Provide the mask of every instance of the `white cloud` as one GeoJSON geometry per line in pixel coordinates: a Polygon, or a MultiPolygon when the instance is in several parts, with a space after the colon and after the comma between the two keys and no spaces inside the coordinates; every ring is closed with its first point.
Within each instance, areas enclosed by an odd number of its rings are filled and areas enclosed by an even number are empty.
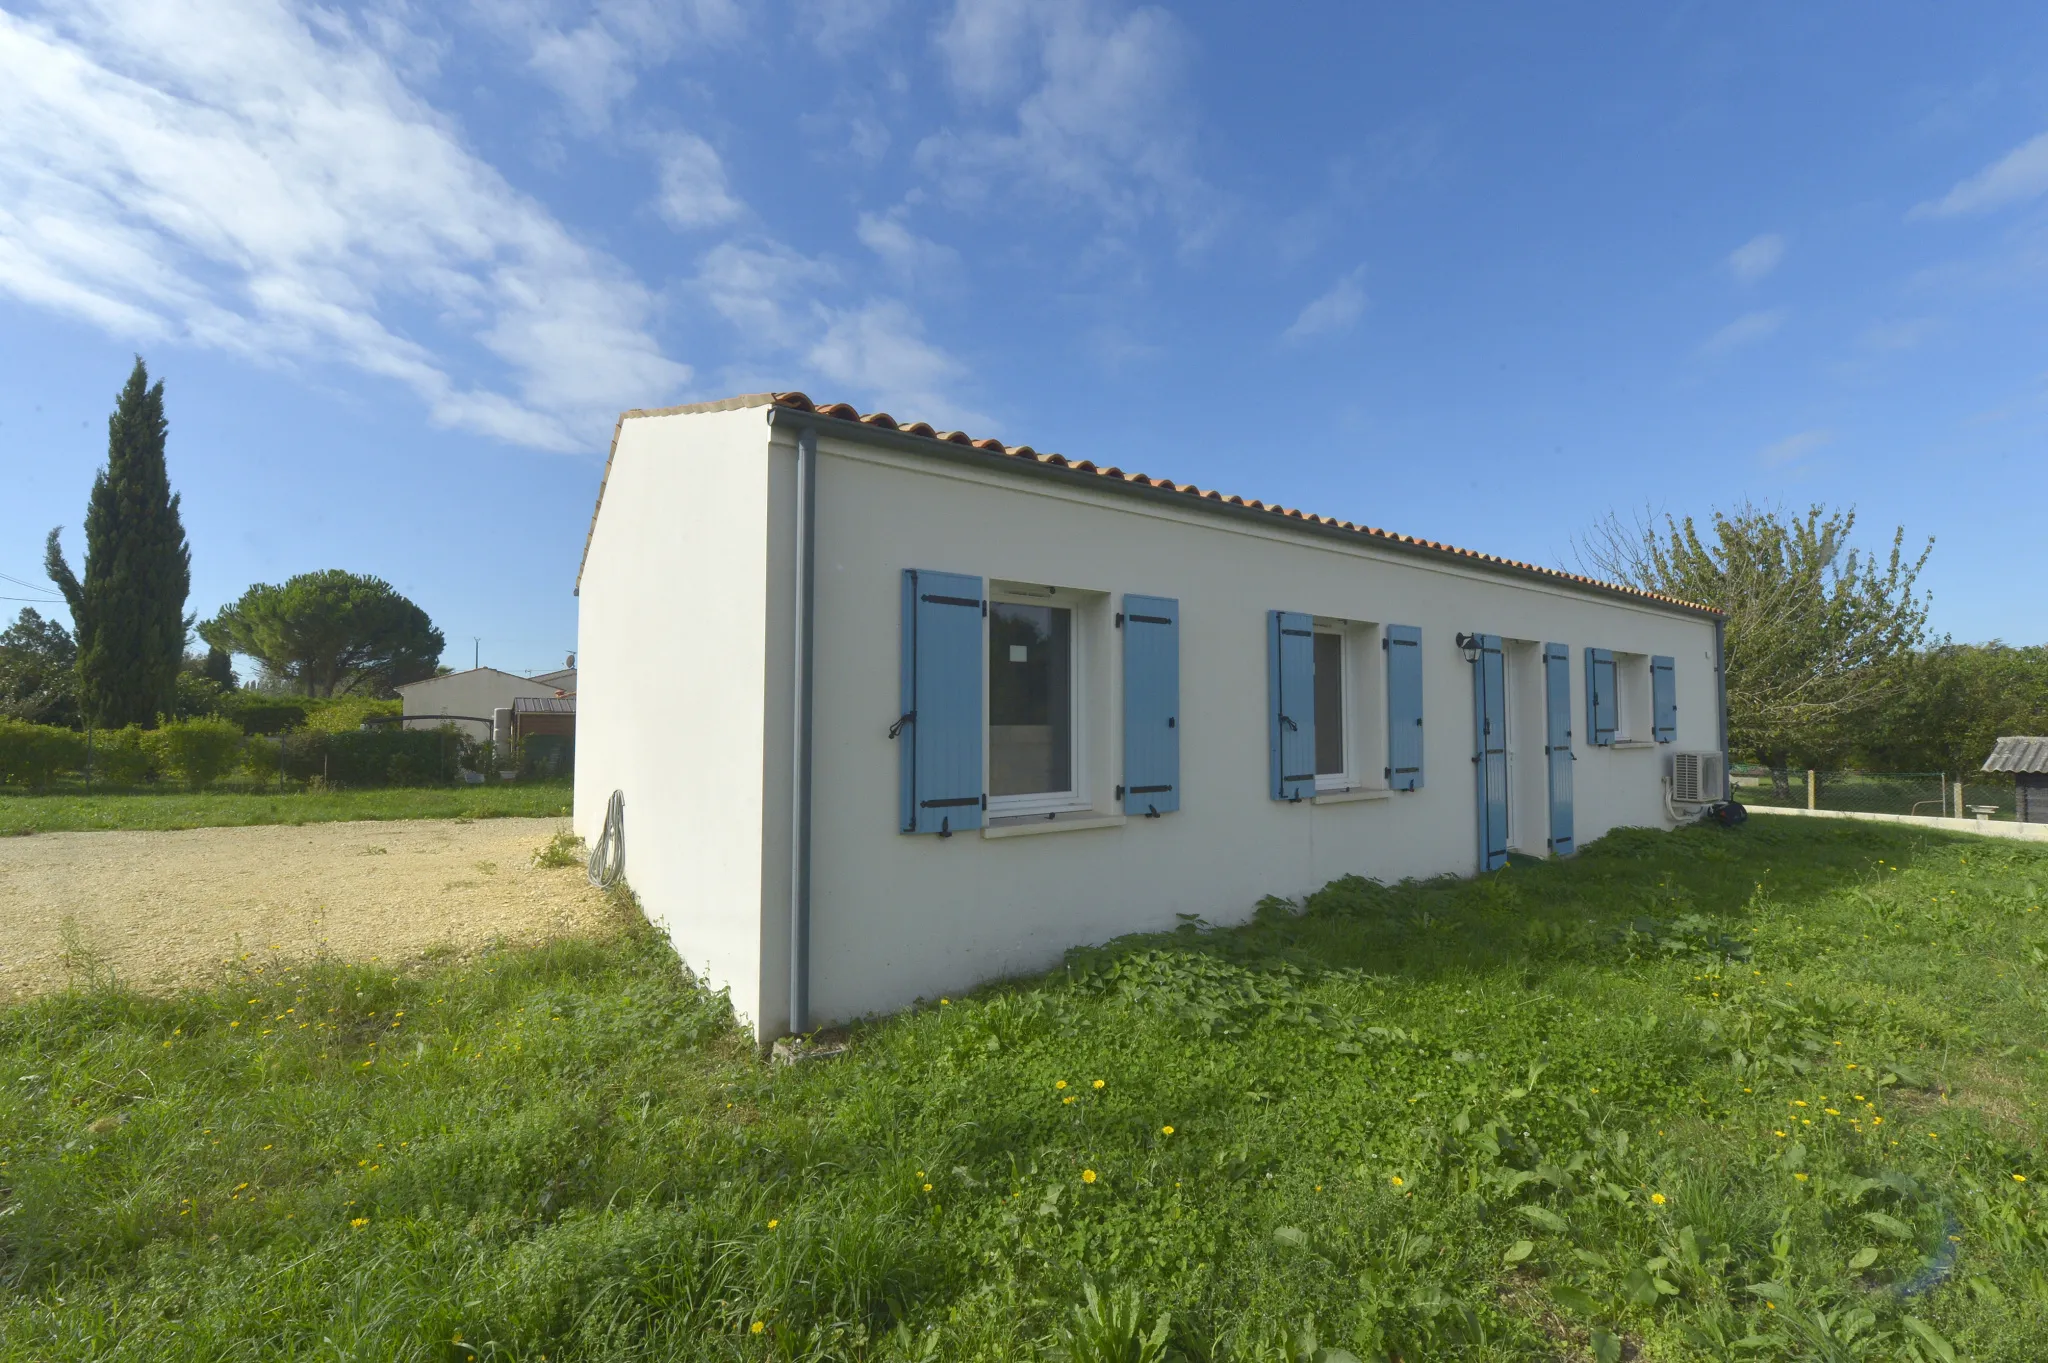
{"type": "Polygon", "coordinates": [[[1815,429],[1794,434],[1762,448],[1757,457],[1762,464],[1775,467],[1796,464],[1818,450],[1832,443],[1837,438],[1834,431],[1826,429],[1815,429]]]}
{"type": "Polygon", "coordinates": [[[182,338],[257,358],[335,361],[406,384],[425,402],[434,421],[545,449],[589,449],[620,406],[661,400],[689,381],[690,369],[665,357],[646,328],[654,300],[621,266],[575,241],[553,217],[466,149],[444,119],[403,86],[383,49],[327,10],[303,17],[274,0],[73,0],[43,23],[0,12],[0,292],[81,318],[128,339],[182,338]],[[510,393],[458,380],[457,367],[510,372],[510,393]]]}
{"type": "Polygon", "coordinates": [[[834,53],[865,38],[880,28],[895,8],[894,0],[796,0],[796,8],[801,17],[800,27],[821,52],[834,53]]]}
{"type": "Polygon", "coordinates": [[[814,370],[830,381],[862,393],[903,420],[924,420],[937,425],[956,425],[979,436],[988,433],[989,419],[957,404],[948,394],[966,375],[965,365],[925,340],[919,320],[900,301],[880,300],[852,310],[822,313],[824,332],[805,357],[814,370]]]}
{"type": "Polygon", "coordinates": [[[1362,314],[1367,304],[1362,282],[1365,267],[1361,265],[1341,276],[1328,291],[1307,303],[1283,334],[1283,340],[1299,342],[1340,332],[1352,326],[1362,314]]]}
{"type": "Polygon", "coordinates": [[[657,153],[660,177],[659,210],[668,221],[681,228],[698,228],[718,225],[740,216],[745,208],[730,192],[724,167],[717,151],[701,138],[689,133],[676,133],[661,139],[657,153]]]}
{"type": "Polygon", "coordinates": [[[906,210],[901,206],[886,214],[860,213],[856,229],[859,238],[905,285],[945,289],[958,284],[961,268],[960,256],[954,249],[919,235],[910,229],[905,221],[906,210]]]}
{"type": "Polygon", "coordinates": [[[1941,331],[1943,325],[1938,319],[1925,317],[1875,323],[1865,328],[1858,338],[1859,342],[1865,349],[1881,352],[1901,352],[1915,349],[1941,331]]]}
{"type": "Polygon", "coordinates": [[[743,358],[729,373],[766,377],[769,387],[803,387],[819,400],[846,400],[891,411],[902,421],[920,420],[986,431],[988,419],[961,405],[951,394],[968,376],[967,366],[925,338],[921,320],[900,300],[880,296],[849,304],[835,300],[847,277],[830,262],[808,257],[777,241],[724,243],[704,255],[696,284],[712,306],[736,331],[735,351],[743,358]]]}
{"type": "Polygon", "coordinates": [[[1787,309],[1779,308],[1747,313],[1717,331],[1699,346],[1700,354],[1712,357],[1724,355],[1769,337],[1781,328],[1788,315],[1787,309]]]}
{"type": "Polygon", "coordinates": [[[1985,212],[2036,197],[2048,191],[2048,133],[2044,133],[2019,146],[1983,170],[1957,184],[1940,200],[1923,203],[1912,209],[1911,217],[1956,217],[1985,212]]]}
{"type": "Polygon", "coordinates": [[[634,91],[641,70],[662,64],[690,46],[718,46],[732,41],[745,29],[745,15],[735,0],[599,0],[594,4],[572,0],[478,0],[477,7],[491,25],[512,35],[527,48],[529,69],[557,91],[575,122],[588,133],[607,128],[613,105],[634,91]]]}
{"type": "Polygon", "coordinates": [[[1772,272],[1782,260],[1787,246],[1784,237],[1773,232],[1756,236],[1730,254],[1727,261],[1730,271],[1739,282],[1746,284],[1756,283],[1772,272]]]}
{"type": "Polygon", "coordinates": [[[1199,236],[1210,192],[1192,168],[1191,108],[1183,90],[1190,43],[1179,21],[1162,8],[1144,7],[1116,16],[1104,0],[957,0],[936,41],[955,94],[970,108],[1002,106],[1011,127],[941,131],[920,144],[916,157],[954,199],[970,204],[1004,189],[1054,195],[1092,208],[1122,224],[1163,207],[1182,220],[1184,232],[1199,236]]]}

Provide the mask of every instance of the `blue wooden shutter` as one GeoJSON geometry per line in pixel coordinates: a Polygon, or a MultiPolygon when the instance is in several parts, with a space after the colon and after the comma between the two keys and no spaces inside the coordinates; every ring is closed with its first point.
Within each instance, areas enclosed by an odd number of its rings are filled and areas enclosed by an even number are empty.
{"type": "Polygon", "coordinates": [[[1273,799],[1296,801],[1313,796],[1315,789],[1313,617],[1303,613],[1275,610],[1269,612],[1269,750],[1270,788],[1273,799]]]}
{"type": "Polygon", "coordinates": [[[904,570],[902,606],[902,714],[897,733],[900,750],[900,828],[903,832],[949,834],[982,826],[985,797],[982,783],[984,627],[986,606],[980,577],[919,570],[904,570]]]}
{"type": "Polygon", "coordinates": [[[1495,871],[1506,864],[1508,832],[1507,783],[1507,733],[1504,652],[1499,636],[1477,635],[1478,653],[1473,663],[1475,743],[1475,783],[1481,871],[1495,871]]]}
{"type": "Polygon", "coordinates": [[[1564,644],[1550,643],[1543,648],[1546,691],[1546,736],[1545,751],[1548,774],[1549,815],[1549,847],[1554,856],[1569,856],[1575,851],[1573,808],[1573,764],[1569,668],[1569,650],[1564,644]]]}
{"type": "Polygon", "coordinates": [[[1389,624],[1383,632],[1383,646],[1387,654],[1388,764],[1383,774],[1391,789],[1409,791],[1420,789],[1424,785],[1423,674],[1419,627],[1389,624]]]}
{"type": "Polygon", "coordinates": [[[1660,743],[1672,743],[1676,738],[1675,660],[1668,656],[1653,656],[1650,661],[1653,703],[1653,738],[1660,743]]]}
{"type": "Polygon", "coordinates": [[[1586,701],[1590,742],[1597,746],[1609,746],[1614,742],[1617,716],[1615,665],[1611,650],[1588,647],[1585,651],[1586,701]]]}
{"type": "Polygon", "coordinates": [[[1124,785],[1121,792],[1126,814],[1158,815],[1180,809],[1180,767],[1178,717],[1178,604],[1177,599],[1127,594],[1123,600],[1124,667],[1124,785]]]}

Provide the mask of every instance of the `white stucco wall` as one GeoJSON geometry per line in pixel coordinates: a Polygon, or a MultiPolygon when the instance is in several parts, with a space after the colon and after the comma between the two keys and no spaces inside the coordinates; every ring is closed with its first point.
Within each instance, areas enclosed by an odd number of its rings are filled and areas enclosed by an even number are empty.
{"type": "MultiPolygon", "coordinates": [[[[820,442],[812,936],[813,1022],[871,1013],[1054,963],[1069,946],[1174,925],[1176,913],[1239,922],[1263,894],[1299,896],[1349,872],[1385,880],[1474,871],[1477,857],[1470,670],[1453,641],[1461,629],[1571,646],[1577,836],[1582,846],[1617,824],[1664,825],[1662,782],[1671,750],[1719,746],[1712,621],[1557,584],[1516,579],[1104,491],[962,466],[826,437],[820,442]],[[1182,810],[1161,819],[1031,835],[906,836],[896,831],[898,756],[885,731],[898,712],[900,572],[912,566],[1100,593],[1081,614],[1085,763],[1097,809],[1113,815],[1121,762],[1120,642],[1109,621],[1127,591],[1180,601],[1182,810]],[[1384,799],[1287,806],[1268,797],[1265,613],[1277,607],[1369,625],[1412,624],[1424,629],[1426,787],[1384,799]],[[1584,734],[1584,647],[1676,658],[1679,743],[1597,750],[1584,734]]],[[[611,787],[628,790],[628,879],[692,965],[706,966],[766,1036],[786,1023],[790,605],[791,433],[750,411],[626,422],[583,581],[577,829],[593,838],[611,787]]],[[[1542,855],[1545,838],[1537,650],[1509,647],[1517,735],[1517,848],[1542,855]]],[[[1385,723],[1376,675],[1359,681],[1357,727],[1378,737],[1385,723]]]]}
{"type": "Polygon", "coordinates": [[[495,707],[510,706],[516,697],[553,697],[558,687],[487,667],[453,673],[400,687],[404,716],[466,715],[479,717],[483,724],[458,722],[458,727],[479,740],[491,738],[489,721],[495,707]]]}
{"type": "Polygon", "coordinates": [[[679,417],[636,417],[623,423],[579,587],[578,704],[574,823],[577,834],[595,843],[612,790],[625,794],[626,878],[685,962],[718,986],[730,986],[737,1010],[751,1022],[761,1010],[766,675],[767,559],[772,544],[786,558],[786,541],[770,537],[770,456],[764,412],[756,408],[679,417]]]}

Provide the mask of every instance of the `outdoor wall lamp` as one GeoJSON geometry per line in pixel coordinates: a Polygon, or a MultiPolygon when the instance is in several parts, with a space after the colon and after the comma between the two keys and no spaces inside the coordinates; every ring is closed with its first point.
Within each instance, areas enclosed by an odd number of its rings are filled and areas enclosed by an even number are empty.
{"type": "Polygon", "coordinates": [[[1462,653],[1465,660],[1469,663],[1475,663],[1480,656],[1481,648],[1479,637],[1473,634],[1460,632],[1456,638],[1456,642],[1462,653]]]}

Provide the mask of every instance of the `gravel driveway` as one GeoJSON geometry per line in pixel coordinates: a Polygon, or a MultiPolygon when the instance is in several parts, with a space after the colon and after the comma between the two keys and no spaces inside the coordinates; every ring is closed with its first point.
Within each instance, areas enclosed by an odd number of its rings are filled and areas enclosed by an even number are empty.
{"type": "Polygon", "coordinates": [[[530,859],[567,821],[541,818],[496,818],[479,821],[347,822],[146,832],[62,833],[0,839],[0,1001],[63,988],[79,955],[87,955],[129,985],[155,991],[211,983],[229,959],[304,958],[326,953],[346,959],[397,962],[439,949],[474,950],[500,940],[523,942],[615,931],[618,919],[579,867],[536,869],[530,859]]]}

